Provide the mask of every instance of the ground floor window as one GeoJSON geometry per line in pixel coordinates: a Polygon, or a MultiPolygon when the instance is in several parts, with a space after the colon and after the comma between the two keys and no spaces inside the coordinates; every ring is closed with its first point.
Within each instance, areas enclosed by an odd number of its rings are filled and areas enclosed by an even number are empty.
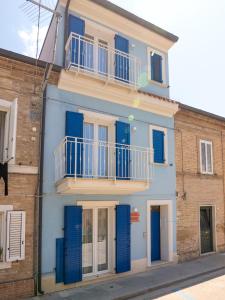
{"type": "Polygon", "coordinates": [[[25,259],[25,211],[13,211],[13,207],[10,205],[0,205],[0,268],[8,267],[8,263],[15,261],[21,260],[25,259]]]}

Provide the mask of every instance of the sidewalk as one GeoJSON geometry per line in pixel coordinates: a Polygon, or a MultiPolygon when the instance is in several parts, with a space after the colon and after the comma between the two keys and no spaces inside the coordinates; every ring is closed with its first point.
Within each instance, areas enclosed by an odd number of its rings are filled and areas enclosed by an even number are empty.
{"type": "Polygon", "coordinates": [[[183,281],[220,270],[224,269],[225,273],[225,253],[220,253],[202,257],[189,262],[173,265],[164,266],[160,268],[147,271],[147,272],[126,276],[108,281],[92,284],[86,286],[73,289],[70,289],[43,296],[34,297],[33,300],[54,300],[58,299],[75,300],[108,300],[112,299],[123,300],[140,295],[179,283],[183,281]]]}

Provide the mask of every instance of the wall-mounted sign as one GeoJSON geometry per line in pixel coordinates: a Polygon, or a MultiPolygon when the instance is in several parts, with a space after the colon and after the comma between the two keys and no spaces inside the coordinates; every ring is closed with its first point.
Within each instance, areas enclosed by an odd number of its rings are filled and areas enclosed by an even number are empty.
{"type": "Polygon", "coordinates": [[[131,212],[131,223],[139,222],[140,220],[140,213],[138,212],[131,212]]]}

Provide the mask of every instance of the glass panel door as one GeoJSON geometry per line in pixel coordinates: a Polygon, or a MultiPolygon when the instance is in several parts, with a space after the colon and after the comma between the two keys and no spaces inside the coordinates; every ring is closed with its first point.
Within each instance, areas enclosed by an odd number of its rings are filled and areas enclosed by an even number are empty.
{"type": "Polygon", "coordinates": [[[100,40],[99,39],[98,50],[98,70],[100,74],[106,76],[108,72],[108,51],[107,42],[100,40]]]}
{"type": "Polygon", "coordinates": [[[94,175],[93,172],[93,162],[94,152],[93,154],[94,146],[94,124],[88,123],[84,123],[84,165],[83,163],[84,171],[84,177],[91,177],[94,175]]]}
{"type": "Polygon", "coordinates": [[[91,209],[84,209],[83,212],[82,231],[82,262],[83,274],[93,273],[93,248],[94,244],[93,243],[93,210],[91,209]]]}
{"type": "Polygon", "coordinates": [[[98,130],[99,145],[98,154],[98,171],[99,177],[107,177],[108,169],[108,127],[106,126],[99,125],[98,130]]]}
{"type": "Polygon", "coordinates": [[[212,207],[201,207],[200,212],[200,219],[201,237],[201,253],[208,253],[213,251],[213,231],[212,212],[212,207]]]}
{"type": "Polygon", "coordinates": [[[98,210],[98,242],[97,246],[98,262],[98,272],[108,270],[108,209],[106,208],[101,208],[99,209],[98,210]]]}

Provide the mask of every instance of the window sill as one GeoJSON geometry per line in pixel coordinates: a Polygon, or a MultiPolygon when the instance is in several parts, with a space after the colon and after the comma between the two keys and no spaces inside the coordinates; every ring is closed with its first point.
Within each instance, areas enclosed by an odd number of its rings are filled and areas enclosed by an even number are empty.
{"type": "Polygon", "coordinates": [[[149,79],[149,83],[155,85],[165,88],[169,88],[169,85],[164,82],[162,83],[149,79]]]}
{"type": "Polygon", "coordinates": [[[9,262],[0,262],[0,270],[5,269],[11,268],[11,263],[9,262]]]}
{"type": "Polygon", "coordinates": [[[218,174],[213,173],[205,173],[201,172],[198,174],[206,176],[214,176],[218,174]]]}

